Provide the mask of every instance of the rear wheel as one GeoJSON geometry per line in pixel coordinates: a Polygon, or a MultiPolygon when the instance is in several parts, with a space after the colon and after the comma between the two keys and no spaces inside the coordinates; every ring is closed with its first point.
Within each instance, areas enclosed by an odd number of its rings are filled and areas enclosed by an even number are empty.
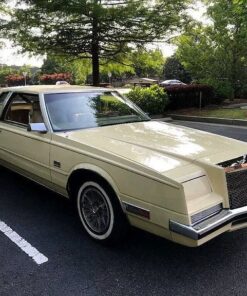
{"type": "Polygon", "coordinates": [[[120,240],[125,236],[127,228],[127,220],[124,214],[117,198],[112,190],[103,184],[103,182],[93,181],[87,181],[81,185],[78,191],[77,198],[77,208],[79,215],[81,221],[85,229],[89,236],[95,240],[105,243],[112,243],[116,242],[120,240]]]}

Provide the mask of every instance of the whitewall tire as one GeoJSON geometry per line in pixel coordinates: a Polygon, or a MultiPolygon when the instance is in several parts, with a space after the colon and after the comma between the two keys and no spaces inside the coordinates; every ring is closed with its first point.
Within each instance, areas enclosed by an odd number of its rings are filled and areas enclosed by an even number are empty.
{"type": "Polygon", "coordinates": [[[120,205],[118,200],[102,182],[91,181],[87,181],[79,187],[77,195],[77,209],[79,216],[81,222],[88,235],[95,240],[105,243],[109,243],[119,241],[125,235],[127,227],[127,222],[126,218],[123,213],[120,205]]]}

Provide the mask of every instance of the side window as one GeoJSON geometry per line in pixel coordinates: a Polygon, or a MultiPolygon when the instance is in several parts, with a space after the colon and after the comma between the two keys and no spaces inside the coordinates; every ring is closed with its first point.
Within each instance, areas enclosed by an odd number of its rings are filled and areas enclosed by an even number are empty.
{"type": "Polygon", "coordinates": [[[8,92],[4,92],[0,94],[0,118],[2,113],[3,109],[5,100],[7,98],[8,94],[8,92]]]}
{"type": "Polygon", "coordinates": [[[39,101],[39,99],[38,95],[22,94],[21,92],[20,94],[16,93],[12,97],[6,113],[5,116],[5,121],[8,121],[14,123],[23,125],[27,125],[29,123],[39,123],[43,122],[39,101]]]}

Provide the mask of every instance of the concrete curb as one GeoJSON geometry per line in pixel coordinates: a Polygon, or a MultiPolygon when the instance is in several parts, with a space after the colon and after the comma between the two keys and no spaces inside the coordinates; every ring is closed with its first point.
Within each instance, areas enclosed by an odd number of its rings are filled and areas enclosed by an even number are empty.
{"type": "Polygon", "coordinates": [[[167,116],[169,116],[174,120],[178,120],[191,121],[198,122],[213,123],[229,125],[232,125],[243,126],[247,127],[247,120],[229,119],[210,117],[188,116],[186,115],[184,115],[170,114],[167,116]]]}

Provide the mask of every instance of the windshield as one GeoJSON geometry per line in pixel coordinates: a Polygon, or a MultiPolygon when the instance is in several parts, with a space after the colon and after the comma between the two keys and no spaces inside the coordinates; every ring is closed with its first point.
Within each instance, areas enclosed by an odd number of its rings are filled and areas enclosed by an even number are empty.
{"type": "Polygon", "coordinates": [[[150,120],[138,107],[128,100],[122,97],[117,92],[109,91],[104,92],[88,92],[76,93],[46,94],[44,97],[47,110],[53,130],[56,131],[64,131],[82,129],[127,123],[134,122],[138,122],[150,120]]]}

